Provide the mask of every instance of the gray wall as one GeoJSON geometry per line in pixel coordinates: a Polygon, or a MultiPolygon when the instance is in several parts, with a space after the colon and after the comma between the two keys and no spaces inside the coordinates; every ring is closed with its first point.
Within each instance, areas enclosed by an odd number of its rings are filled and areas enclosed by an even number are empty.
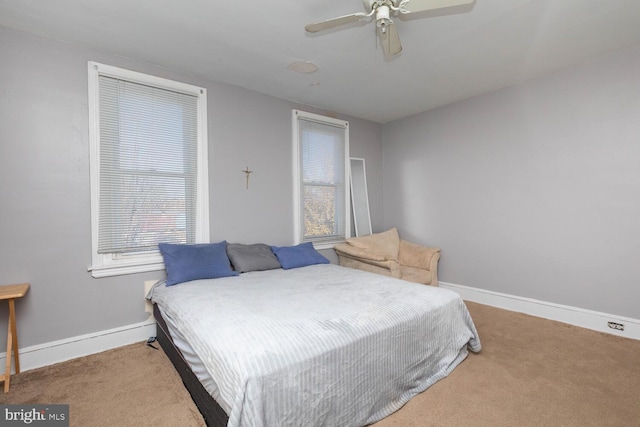
{"type": "Polygon", "coordinates": [[[617,53],[541,79],[396,121],[383,126],[384,214],[385,227],[398,226],[402,236],[422,243],[440,246],[442,250],[440,277],[441,281],[640,319],[640,275],[637,268],[640,251],[640,47],[617,53]]]}
{"type": "MultiPolygon", "coordinates": [[[[20,348],[128,325],[145,320],[142,281],[163,278],[163,272],[130,275],[94,280],[87,271],[91,259],[89,157],[87,93],[87,61],[92,60],[205,87],[208,91],[211,237],[213,242],[224,239],[233,242],[284,245],[293,243],[291,108],[297,108],[318,113],[323,112],[236,87],[215,83],[215,75],[208,80],[174,72],[132,60],[106,55],[0,28],[0,284],[31,282],[29,295],[17,302],[20,348]],[[248,166],[253,170],[249,191],[245,189],[245,175],[240,171],[248,166]]],[[[351,153],[367,159],[373,223],[382,226],[382,153],[380,125],[346,116],[337,116],[350,121],[351,153]]],[[[0,304],[0,331],[6,330],[7,304],[0,304]]],[[[328,251],[327,255],[335,261],[335,255],[328,251]]]]}

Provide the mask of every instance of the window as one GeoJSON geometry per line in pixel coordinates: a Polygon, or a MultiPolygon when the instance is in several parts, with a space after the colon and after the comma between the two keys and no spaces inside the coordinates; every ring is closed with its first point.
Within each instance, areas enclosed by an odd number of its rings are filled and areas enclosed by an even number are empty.
{"type": "Polygon", "coordinates": [[[349,141],[348,122],[301,111],[293,110],[294,169],[295,173],[294,184],[294,210],[296,243],[311,242],[319,249],[332,247],[335,243],[346,240],[350,232],[350,203],[347,188],[349,149],[349,141]]]}
{"type": "Polygon", "coordinates": [[[190,243],[208,242],[209,234],[207,160],[206,89],[92,62],[88,62],[91,176],[92,245],[92,277],[101,277],[163,269],[164,265],[157,247],[159,242],[190,243]]]}

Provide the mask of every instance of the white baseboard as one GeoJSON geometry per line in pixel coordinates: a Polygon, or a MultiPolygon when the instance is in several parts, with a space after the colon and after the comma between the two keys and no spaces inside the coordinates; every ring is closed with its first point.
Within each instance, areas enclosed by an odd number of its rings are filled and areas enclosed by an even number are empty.
{"type": "Polygon", "coordinates": [[[506,294],[475,288],[444,282],[440,282],[438,286],[452,290],[461,295],[463,299],[495,307],[527,314],[602,332],[633,339],[640,340],[640,320],[558,304],[506,294]],[[607,325],[610,321],[623,326],[624,330],[613,329],[607,325]]]}
{"type": "MultiPolygon", "coordinates": [[[[154,318],[152,317],[146,321],[117,328],[97,332],[19,349],[20,364],[21,372],[53,364],[131,344],[146,341],[149,337],[156,336],[156,324],[154,318]]],[[[6,366],[6,351],[0,354],[0,366],[6,366]]],[[[15,372],[15,361],[12,361],[12,372],[15,372]]]]}

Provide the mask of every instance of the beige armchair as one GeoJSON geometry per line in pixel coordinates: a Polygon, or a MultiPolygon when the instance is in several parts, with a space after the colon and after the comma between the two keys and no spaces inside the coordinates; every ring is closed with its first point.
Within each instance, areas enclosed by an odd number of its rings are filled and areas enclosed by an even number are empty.
{"type": "Polygon", "coordinates": [[[409,281],[437,286],[438,282],[437,270],[440,253],[440,249],[423,246],[400,239],[396,227],[385,232],[347,239],[346,243],[337,245],[334,248],[339,258],[340,265],[403,279],[409,281]]]}

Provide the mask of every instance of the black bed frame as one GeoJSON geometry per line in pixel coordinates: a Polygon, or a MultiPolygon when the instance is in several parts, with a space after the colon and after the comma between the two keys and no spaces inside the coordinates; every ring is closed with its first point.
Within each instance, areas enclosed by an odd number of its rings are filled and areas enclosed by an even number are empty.
{"type": "Polygon", "coordinates": [[[172,363],[180,376],[184,384],[202,415],[208,427],[222,427],[227,426],[228,421],[228,417],[225,412],[207,391],[190,368],[179,349],[174,344],[165,322],[158,308],[154,303],[153,308],[154,316],[157,323],[157,340],[172,363]]]}

